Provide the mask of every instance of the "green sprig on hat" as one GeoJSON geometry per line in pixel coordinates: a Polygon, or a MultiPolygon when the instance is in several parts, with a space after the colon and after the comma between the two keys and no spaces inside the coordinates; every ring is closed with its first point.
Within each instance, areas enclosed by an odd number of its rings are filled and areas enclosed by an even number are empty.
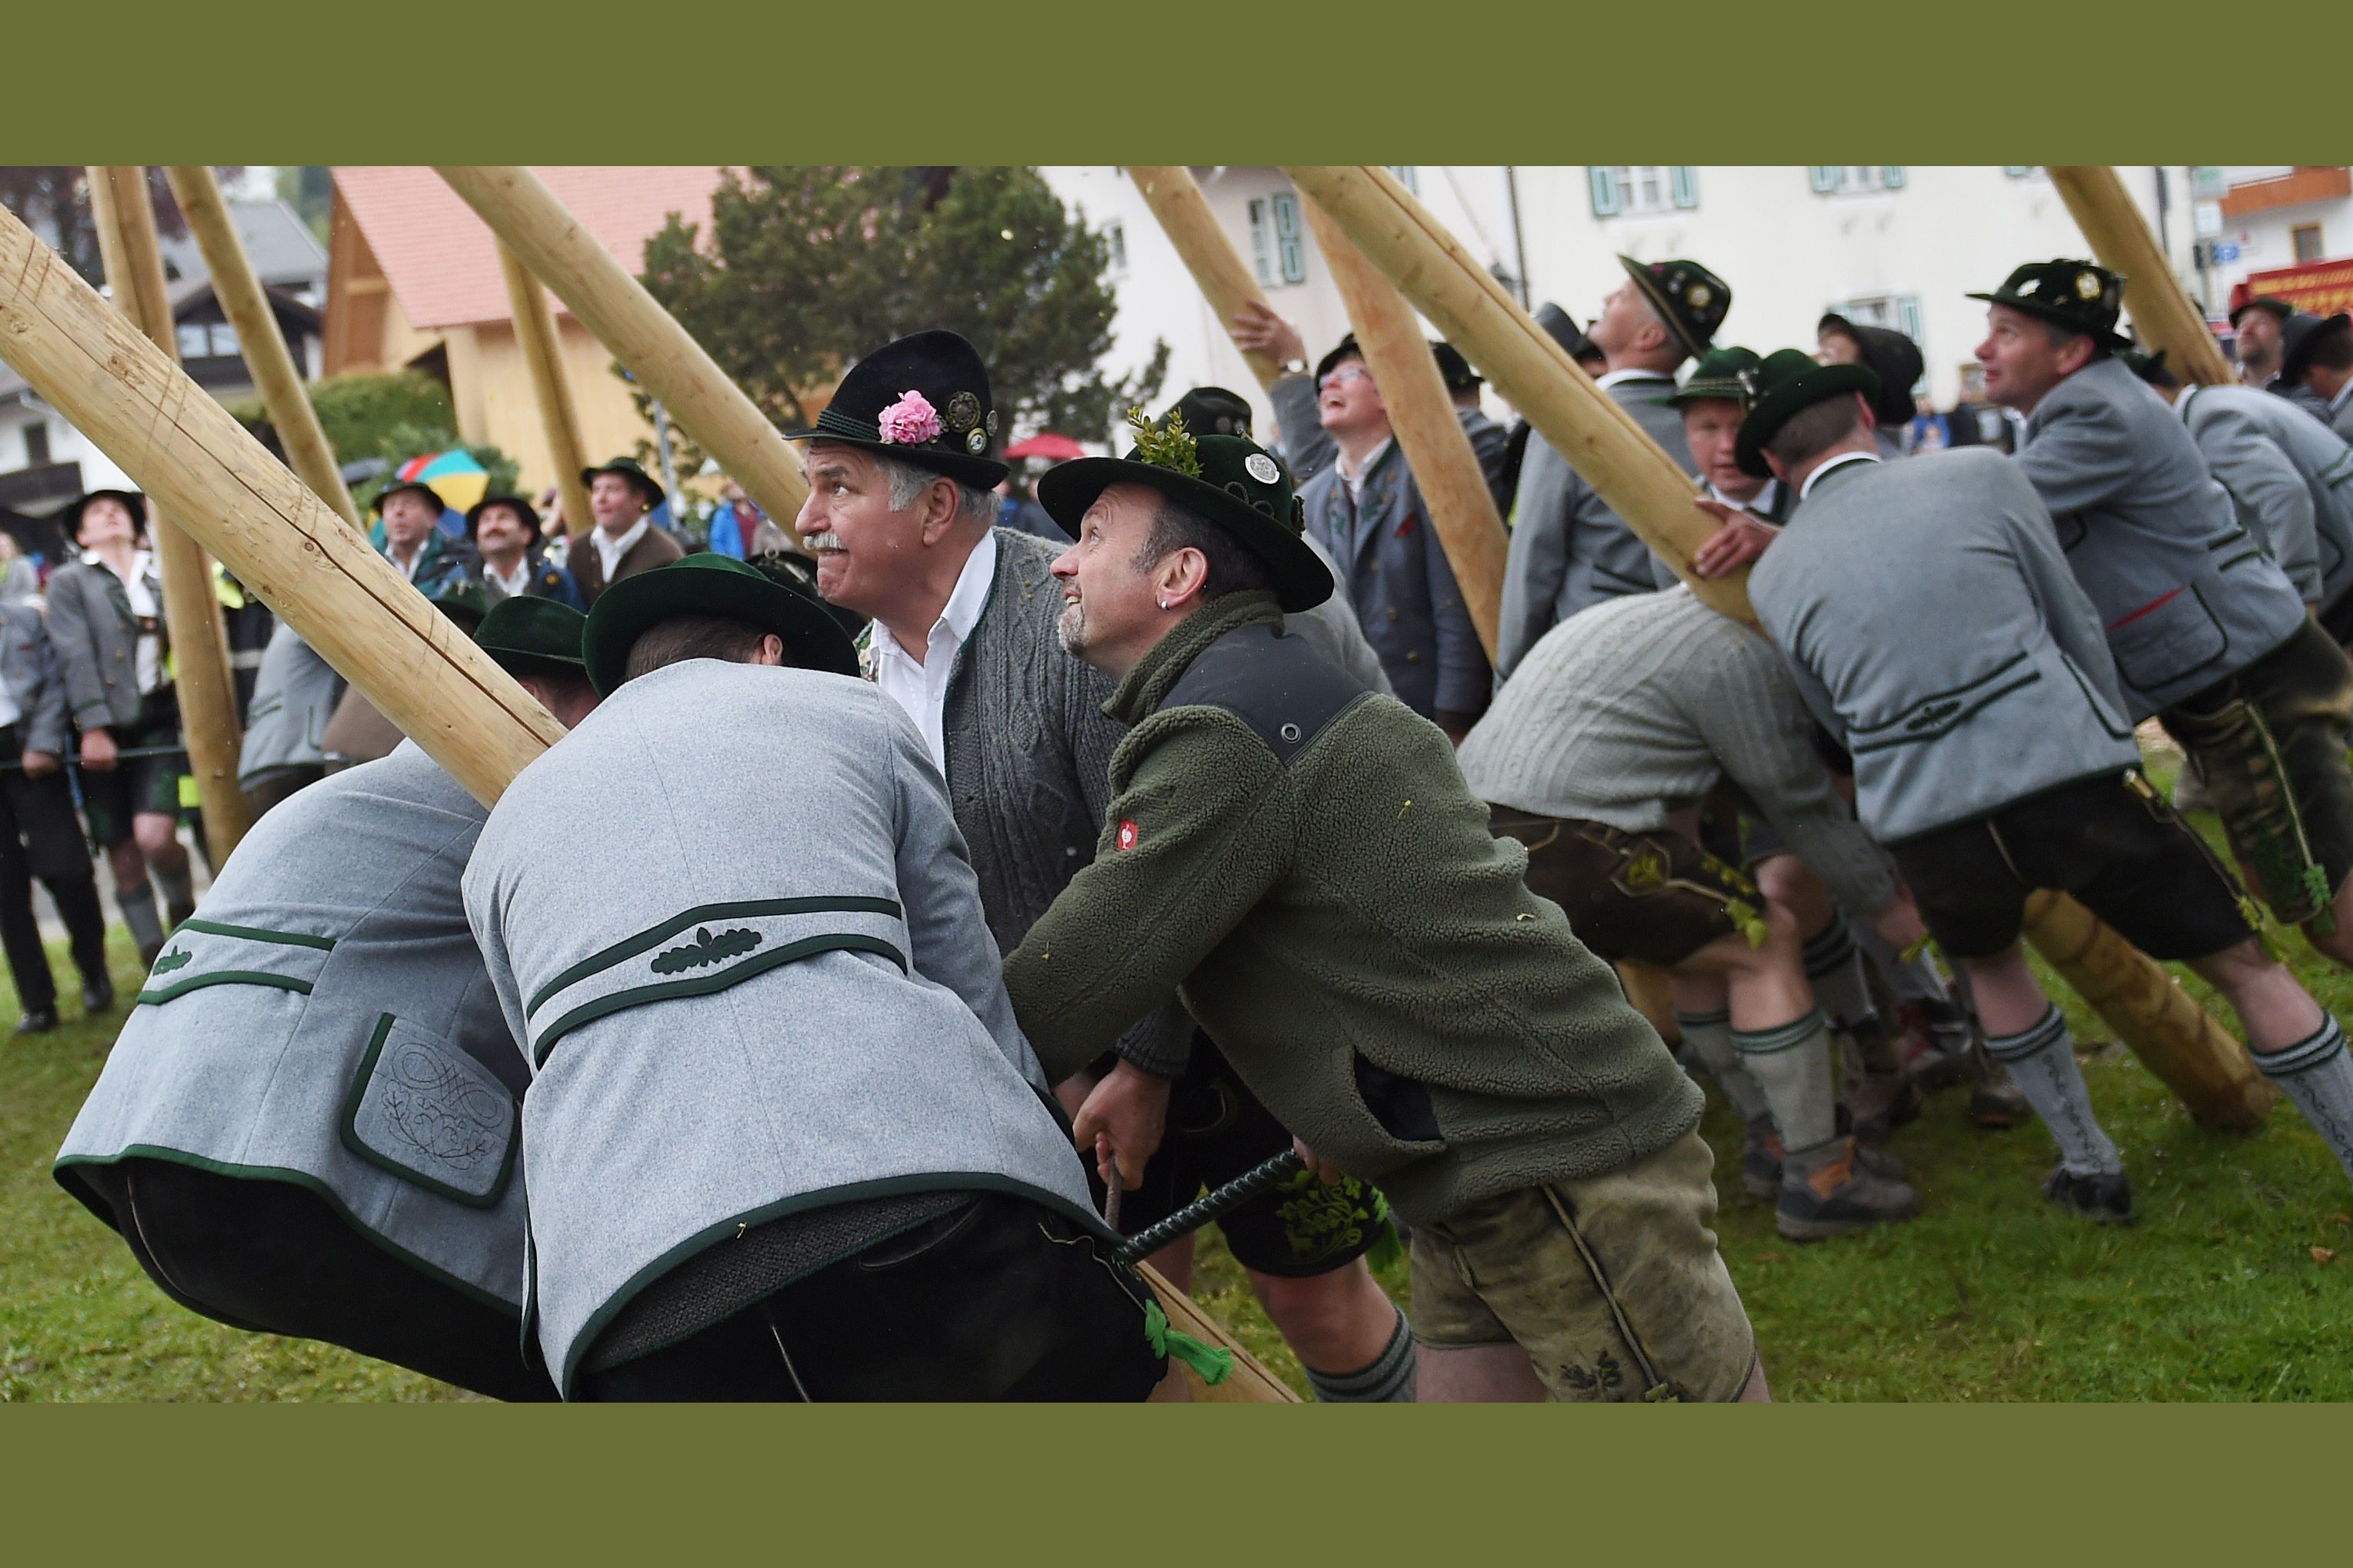
{"type": "Polygon", "coordinates": [[[1153,421],[1140,406],[1131,407],[1126,419],[1136,438],[1132,459],[1196,479],[1202,477],[1198,445],[1193,436],[1187,431],[1181,412],[1172,410],[1164,421],[1153,421]]]}

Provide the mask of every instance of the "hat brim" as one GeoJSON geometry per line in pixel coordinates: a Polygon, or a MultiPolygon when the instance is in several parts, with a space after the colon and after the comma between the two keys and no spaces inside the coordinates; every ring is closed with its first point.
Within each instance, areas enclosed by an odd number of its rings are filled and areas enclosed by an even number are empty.
{"type": "Polygon", "coordinates": [[[1617,258],[1629,277],[1642,293],[1690,357],[1696,358],[1708,352],[1711,341],[1695,338],[1683,321],[1681,313],[1655,286],[1643,265],[1628,257],[1621,255],[1617,258]]]}
{"type": "Polygon", "coordinates": [[[1772,478],[1772,471],[1764,456],[1764,447],[1788,420],[1810,406],[1851,393],[1862,393],[1867,402],[1876,405],[1881,385],[1877,374],[1862,364],[1836,363],[1820,366],[1761,395],[1743,421],[1736,440],[1736,462],[1743,472],[1757,479],[1772,478]]]}
{"type": "Polygon", "coordinates": [[[1009,465],[998,459],[929,447],[881,442],[816,426],[783,432],[786,440],[822,441],[855,448],[950,478],[978,489],[989,489],[1003,481],[1012,472],[1009,465]]]}
{"type": "Polygon", "coordinates": [[[738,620],[782,637],[790,661],[799,667],[854,678],[860,673],[856,647],[818,600],[759,574],[687,567],[676,563],[621,579],[608,587],[590,610],[583,636],[583,661],[589,679],[600,696],[610,696],[623,682],[628,654],[639,636],[662,621],[683,616],[717,616],[738,620]]]}
{"type": "Polygon", "coordinates": [[[1230,534],[1268,569],[1282,609],[1292,614],[1311,609],[1331,597],[1335,586],[1332,574],[1303,537],[1226,490],[1168,468],[1113,458],[1089,458],[1065,463],[1050,471],[1038,481],[1037,498],[1051,518],[1076,539],[1084,515],[1103,491],[1118,483],[1142,483],[1230,534]]]}
{"type": "Polygon", "coordinates": [[[2294,307],[2288,302],[2273,296],[2263,296],[2249,300],[2229,314],[2229,322],[2235,329],[2248,312],[2260,310],[2284,322],[2294,312],[2294,307]]]}
{"type": "Polygon", "coordinates": [[[584,486],[592,484],[595,478],[601,474],[611,474],[629,480],[646,498],[649,511],[666,500],[666,489],[649,476],[626,468],[608,466],[586,468],[581,470],[580,479],[584,486]]]}
{"type": "Polygon", "coordinates": [[[2001,292],[1970,292],[1966,297],[2008,307],[2090,338],[2111,351],[2133,347],[2133,339],[2112,330],[2105,331],[2088,329],[2084,323],[2038,301],[2001,292]]]}
{"type": "Polygon", "coordinates": [[[470,539],[477,534],[480,516],[492,507],[504,507],[517,513],[536,540],[545,537],[543,526],[535,508],[521,497],[510,495],[491,495],[478,502],[465,513],[466,531],[470,539]]]}
{"type": "Polygon", "coordinates": [[[142,493],[109,488],[102,488],[84,492],[69,503],[62,514],[69,535],[78,532],[82,514],[89,505],[101,500],[112,500],[122,505],[131,512],[134,530],[145,527],[145,499],[142,493]]]}
{"type": "Polygon", "coordinates": [[[445,500],[427,484],[418,480],[406,480],[390,486],[377,495],[373,503],[373,509],[380,517],[385,505],[394,496],[406,492],[416,493],[429,500],[430,503],[443,510],[448,510],[445,500]]]}

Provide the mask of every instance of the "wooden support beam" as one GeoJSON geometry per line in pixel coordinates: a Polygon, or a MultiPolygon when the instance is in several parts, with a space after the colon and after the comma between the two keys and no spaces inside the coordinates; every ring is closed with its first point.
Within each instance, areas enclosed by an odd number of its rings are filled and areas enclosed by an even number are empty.
{"type": "Polygon", "coordinates": [[[2116,169],[2110,166],[2047,166],[2047,173],[2101,265],[2124,276],[2124,305],[2146,346],[2165,351],[2169,367],[2188,384],[2231,384],[2236,379],[2200,310],[2181,286],[2145,218],[2128,195],[2116,169]]]}
{"type": "Polygon", "coordinates": [[[237,236],[230,216],[210,166],[165,167],[164,175],[204,256],[217,301],[237,334],[240,351],[291,468],[329,507],[362,533],[366,529],[340,472],[339,464],[307,394],[302,376],[283,337],[264,290],[237,236]]]}
{"type": "Polygon", "coordinates": [[[1397,441],[1415,479],[1489,660],[1496,656],[1499,609],[1508,546],[1507,536],[1475,454],[1411,306],[1312,199],[1304,205],[1309,226],[1338,287],[1363,357],[1380,390],[1397,441]]]}
{"type": "MultiPolygon", "coordinates": [[[[1264,294],[1218,222],[1203,193],[1187,166],[1126,166],[1126,171],[1228,333],[1244,304],[1265,303],[1264,294]]],[[[1273,359],[1261,352],[1241,351],[1244,360],[1262,388],[1271,388],[1282,373],[1273,359]]]]}
{"type": "MultiPolygon", "coordinates": [[[[799,460],[772,422],[624,267],[574,219],[539,177],[521,166],[437,166],[437,171],[536,278],[553,290],[690,436],[781,526],[788,527],[807,497],[799,460]]],[[[593,520],[566,520],[571,529],[593,520]]]]}
{"type": "Polygon", "coordinates": [[[1668,561],[1702,600],[1732,618],[1754,625],[1744,570],[1717,579],[1700,578],[1691,568],[1692,555],[1720,525],[1696,506],[1694,482],[1567,353],[1385,168],[1367,166],[1290,166],[1284,171],[1398,289],[1470,361],[1653,551],[1668,561]]]}
{"type": "Polygon", "coordinates": [[[565,371],[555,321],[543,288],[501,240],[497,249],[510,300],[518,342],[532,378],[561,499],[565,531],[581,533],[595,524],[586,485],[581,476],[587,463],[575,405],[565,371]]]}
{"type": "MultiPolygon", "coordinates": [[[[159,570],[183,739],[197,784],[208,854],[216,867],[229,857],[253,823],[252,812],[237,784],[241,722],[210,562],[198,543],[174,522],[171,507],[153,505],[152,489],[147,526],[159,570]]],[[[157,354],[177,365],[176,335],[143,166],[90,166],[86,174],[106,272],[121,315],[146,334],[157,354]]]]}

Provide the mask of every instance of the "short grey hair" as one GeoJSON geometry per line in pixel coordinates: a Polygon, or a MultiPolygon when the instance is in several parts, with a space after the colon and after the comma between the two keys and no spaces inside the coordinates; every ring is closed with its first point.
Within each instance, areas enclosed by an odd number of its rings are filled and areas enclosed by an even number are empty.
{"type": "MultiPolygon", "coordinates": [[[[895,458],[876,455],[874,459],[887,479],[890,507],[895,513],[908,510],[933,483],[948,477],[895,458]]],[[[997,499],[991,491],[951,479],[958,494],[957,516],[964,521],[993,521],[997,499]]]]}
{"type": "Polygon", "coordinates": [[[1203,520],[1167,497],[1155,495],[1152,531],[1132,563],[1138,572],[1147,571],[1170,553],[1187,547],[1198,551],[1205,558],[1206,573],[1200,597],[1204,604],[1235,592],[1273,588],[1273,575],[1264,563],[1229,531],[1203,520]]]}

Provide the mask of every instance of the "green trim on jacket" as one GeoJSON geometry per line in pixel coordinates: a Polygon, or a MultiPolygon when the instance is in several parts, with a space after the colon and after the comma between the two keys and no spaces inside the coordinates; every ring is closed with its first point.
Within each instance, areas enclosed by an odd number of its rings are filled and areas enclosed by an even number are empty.
{"type": "Polygon", "coordinates": [[[1006,962],[1006,982],[1019,1021],[1052,1078],[1081,1067],[1136,1017],[1176,991],[1253,1089],[1284,1124],[1353,1175],[1377,1183],[1410,1222],[1433,1223],[1469,1204],[1537,1184],[1606,1174],[1662,1150],[1695,1126],[1704,1098],[1624,998],[1613,972],[1575,940],[1559,908],[1527,892],[1524,847],[1493,837],[1440,731],[1389,697],[1357,700],[1285,763],[1239,717],[1217,708],[1160,706],[1197,657],[1228,632],[1279,618],[1271,594],[1224,597],[1179,624],[1123,680],[1106,711],[1135,724],[1112,760],[1113,797],[1097,855],[1006,962]]]}

